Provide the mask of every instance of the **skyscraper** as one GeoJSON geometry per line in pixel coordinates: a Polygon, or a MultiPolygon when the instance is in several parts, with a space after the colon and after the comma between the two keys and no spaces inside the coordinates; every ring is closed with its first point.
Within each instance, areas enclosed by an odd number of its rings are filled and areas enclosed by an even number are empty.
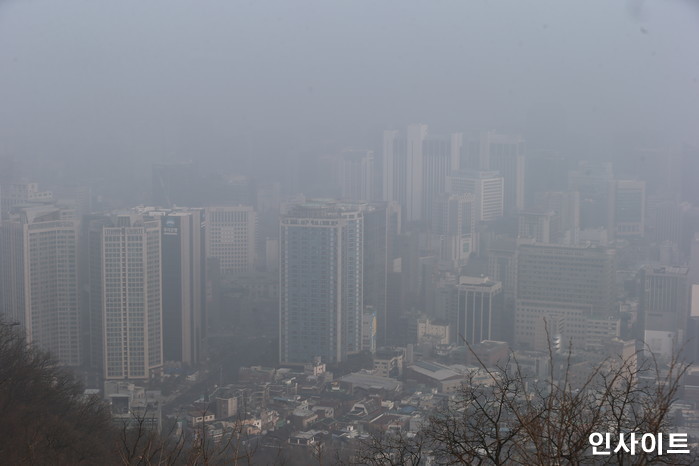
{"type": "Polygon", "coordinates": [[[230,206],[208,207],[205,210],[206,229],[205,240],[207,258],[211,257],[218,259],[221,273],[233,275],[253,271],[256,261],[256,244],[257,214],[251,206],[230,206]]]}
{"type": "Polygon", "coordinates": [[[689,272],[686,267],[655,267],[647,266],[642,269],[640,276],[642,287],[639,318],[644,332],[642,338],[649,346],[652,351],[662,355],[669,356],[676,347],[684,343],[685,330],[690,313],[690,293],[689,272]]]}
{"type": "Polygon", "coordinates": [[[289,206],[280,221],[280,363],[307,363],[317,356],[330,363],[342,361],[350,354],[361,350],[361,336],[363,297],[364,211],[357,205],[336,203],[331,201],[312,201],[289,206]]]}
{"type": "Polygon", "coordinates": [[[99,352],[104,379],[147,379],[163,365],[162,322],[161,230],[159,219],[152,218],[142,212],[133,212],[112,215],[109,219],[95,220],[91,228],[91,280],[100,282],[91,286],[91,290],[99,291],[99,296],[93,296],[92,309],[94,322],[93,327],[101,327],[102,337],[99,352]]]}
{"type": "Polygon", "coordinates": [[[608,229],[612,238],[625,238],[634,237],[639,238],[644,236],[645,230],[646,199],[645,194],[645,182],[634,180],[614,180],[609,183],[608,194],[608,229]]]}
{"type": "Polygon", "coordinates": [[[555,214],[551,211],[546,212],[521,212],[518,216],[518,238],[527,238],[532,239],[536,242],[541,243],[550,243],[552,236],[552,225],[555,214]]]}
{"type": "Polygon", "coordinates": [[[368,151],[348,150],[340,154],[338,162],[338,179],[341,191],[340,195],[343,200],[362,201],[371,201],[377,198],[376,193],[375,164],[373,151],[368,151]]]}
{"type": "Polygon", "coordinates": [[[501,283],[485,278],[461,276],[457,288],[458,292],[456,313],[450,318],[452,326],[456,329],[456,342],[462,344],[464,340],[470,344],[477,344],[484,340],[502,340],[505,336],[503,331],[504,317],[504,300],[501,283]]]}
{"type": "Polygon", "coordinates": [[[504,212],[504,180],[497,172],[491,171],[483,171],[466,170],[452,172],[447,179],[447,191],[456,194],[472,194],[474,197],[474,216],[476,221],[489,221],[494,220],[502,216],[504,212]]]}
{"type": "Polygon", "coordinates": [[[677,247],[681,243],[682,231],[682,209],[678,197],[672,196],[655,195],[657,196],[648,196],[647,203],[646,227],[649,234],[649,240],[659,244],[665,241],[668,241],[677,247]]]}
{"type": "Polygon", "coordinates": [[[471,253],[475,252],[477,243],[476,238],[474,199],[473,194],[455,194],[443,193],[434,200],[430,218],[430,248],[439,252],[440,261],[450,264],[455,267],[465,264],[471,253]]]}
{"type": "Polygon", "coordinates": [[[149,211],[149,216],[160,221],[162,249],[163,351],[165,361],[177,361],[189,365],[197,365],[201,355],[201,344],[205,333],[203,284],[205,263],[203,256],[202,209],[169,209],[149,211]]]}
{"type": "Polygon", "coordinates": [[[2,312],[9,321],[18,323],[25,328],[28,342],[36,344],[43,349],[50,351],[62,364],[78,366],[81,362],[80,331],[77,268],[77,245],[78,223],[74,218],[74,211],[51,205],[18,208],[2,225],[0,241],[2,312]]]}
{"type": "Polygon", "coordinates": [[[394,223],[399,222],[400,208],[396,203],[377,202],[368,204],[360,204],[359,206],[363,211],[364,220],[363,233],[363,304],[365,309],[370,307],[376,318],[376,339],[380,345],[385,345],[388,322],[388,282],[390,250],[393,238],[400,228],[394,223]]]}
{"type": "Polygon", "coordinates": [[[39,191],[38,184],[31,182],[11,182],[5,183],[1,186],[0,209],[3,218],[7,218],[10,212],[14,206],[28,205],[33,204],[50,204],[54,199],[52,191],[39,191]]]}
{"type": "Polygon", "coordinates": [[[551,220],[551,242],[562,244],[567,244],[574,245],[578,244],[580,228],[580,196],[578,192],[555,191],[537,193],[535,203],[537,208],[546,211],[553,211],[554,215],[551,220]]]}
{"type": "Polygon", "coordinates": [[[482,169],[498,171],[504,180],[504,210],[506,215],[512,215],[524,208],[525,192],[524,186],[525,166],[525,142],[521,136],[500,134],[493,132],[487,132],[482,135],[481,146],[481,153],[482,169]]]}
{"type": "Polygon", "coordinates": [[[600,346],[605,338],[616,336],[619,330],[616,308],[615,265],[614,250],[597,247],[581,247],[538,244],[519,244],[517,258],[517,293],[515,321],[515,339],[518,344],[535,349],[546,349],[548,344],[544,324],[545,318],[551,338],[559,333],[566,341],[572,338],[575,348],[594,347],[600,346]]]}
{"type": "Polygon", "coordinates": [[[384,201],[396,201],[401,205],[407,221],[418,221],[422,219],[422,204],[424,184],[423,179],[423,144],[427,134],[427,125],[421,124],[409,125],[405,138],[401,138],[398,131],[385,131],[383,143],[383,183],[384,201]]]}
{"type": "Polygon", "coordinates": [[[461,139],[461,134],[442,136],[428,135],[427,125],[421,124],[409,125],[404,136],[397,131],[385,131],[383,139],[383,200],[398,202],[402,208],[407,222],[428,221],[428,212],[436,195],[445,191],[446,177],[458,164],[461,139]]]}

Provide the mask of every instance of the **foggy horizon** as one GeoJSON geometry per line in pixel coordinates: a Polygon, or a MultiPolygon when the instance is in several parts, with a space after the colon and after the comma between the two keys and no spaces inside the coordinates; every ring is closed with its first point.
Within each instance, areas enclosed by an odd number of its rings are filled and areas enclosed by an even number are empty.
{"type": "Polygon", "coordinates": [[[699,119],[699,61],[693,45],[699,44],[699,5],[690,1],[653,2],[517,2],[310,2],[114,2],[99,4],[83,1],[55,1],[3,1],[0,11],[0,154],[41,166],[74,167],[93,175],[123,159],[140,171],[153,162],[199,159],[242,174],[258,174],[287,157],[306,152],[338,151],[345,147],[378,149],[381,131],[419,122],[429,124],[431,132],[444,134],[467,129],[517,133],[566,155],[572,145],[587,144],[583,157],[611,153],[616,142],[662,148],[698,142],[695,122],[699,119]]]}

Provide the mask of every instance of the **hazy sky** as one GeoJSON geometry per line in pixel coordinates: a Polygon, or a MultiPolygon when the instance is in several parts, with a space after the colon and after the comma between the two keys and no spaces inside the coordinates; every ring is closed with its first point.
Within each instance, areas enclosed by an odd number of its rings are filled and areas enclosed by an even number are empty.
{"type": "Polygon", "coordinates": [[[0,0],[0,153],[23,159],[79,160],[82,164],[101,166],[106,156],[141,161],[194,158],[239,160],[246,153],[265,160],[310,148],[370,144],[382,129],[423,121],[438,131],[483,127],[508,130],[569,132],[597,139],[614,132],[656,134],[699,144],[699,2],[678,0],[656,1],[590,0],[294,1],[66,0],[0,0]]]}

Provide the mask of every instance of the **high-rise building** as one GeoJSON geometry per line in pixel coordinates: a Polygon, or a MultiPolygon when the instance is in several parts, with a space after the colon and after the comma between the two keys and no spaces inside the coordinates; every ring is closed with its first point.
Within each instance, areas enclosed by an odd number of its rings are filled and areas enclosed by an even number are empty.
{"type": "Polygon", "coordinates": [[[482,135],[481,146],[481,160],[483,164],[481,169],[498,171],[504,180],[504,213],[511,216],[524,208],[525,194],[524,184],[525,168],[525,142],[521,136],[500,134],[493,132],[487,132],[482,135]]]}
{"type": "Polygon", "coordinates": [[[457,194],[443,193],[435,199],[431,213],[430,220],[430,232],[434,234],[452,236],[467,235],[471,235],[475,227],[475,215],[473,207],[474,200],[474,195],[470,194],[457,194]]]}
{"type": "Polygon", "coordinates": [[[461,138],[458,133],[447,136],[428,136],[427,124],[416,124],[408,126],[406,134],[402,135],[397,131],[385,131],[383,139],[383,200],[398,202],[402,208],[407,222],[428,221],[427,213],[436,195],[445,191],[446,176],[454,169],[459,157],[461,138]]]}
{"type": "Polygon", "coordinates": [[[502,340],[504,336],[503,328],[504,320],[504,298],[502,292],[502,287],[500,283],[487,278],[461,276],[457,287],[458,293],[457,306],[450,320],[450,324],[455,328],[457,344],[464,344],[464,340],[470,344],[477,344],[484,340],[502,340]]]}
{"type": "Polygon", "coordinates": [[[645,181],[627,180],[614,180],[609,183],[608,192],[608,230],[612,238],[628,238],[632,237],[639,238],[643,237],[645,232],[645,218],[646,208],[645,185],[645,181]]]}
{"type": "Polygon", "coordinates": [[[280,221],[280,363],[305,363],[320,355],[324,361],[331,363],[345,360],[348,354],[360,351],[362,346],[363,281],[364,237],[364,213],[361,206],[324,201],[311,201],[288,206],[280,221]]]}
{"type": "Polygon", "coordinates": [[[368,204],[359,204],[363,211],[364,220],[363,285],[363,301],[365,307],[370,306],[376,316],[376,329],[377,341],[381,346],[385,344],[387,328],[388,288],[389,260],[392,242],[397,230],[396,222],[400,221],[400,208],[396,203],[377,202],[368,204]]]}
{"type": "Polygon", "coordinates": [[[26,330],[27,340],[50,352],[64,365],[81,365],[79,298],[78,294],[77,245],[78,223],[74,218],[74,211],[51,205],[17,208],[2,225],[0,240],[0,258],[2,262],[1,283],[2,312],[10,322],[19,324],[26,330]]]}
{"type": "Polygon", "coordinates": [[[455,156],[454,151],[458,149],[459,139],[459,134],[441,136],[431,135],[424,140],[423,166],[423,185],[422,208],[421,218],[425,223],[430,220],[430,211],[437,197],[446,191],[446,178],[454,169],[454,165],[455,156]]]}
{"type": "Polygon", "coordinates": [[[376,329],[377,323],[376,314],[371,307],[367,307],[362,316],[362,342],[361,347],[362,351],[367,351],[373,354],[376,352],[376,336],[377,334],[376,329]]]}
{"type": "Polygon", "coordinates": [[[256,263],[256,242],[257,216],[255,211],[251,206],[229,206],[209,207],[205,209],[206,232],[205,236],[206,258],[217,258],[220,265],[221,274],[233,275],[253,271],[256,263]]]}
{"type": "Polygon", "coordinates": [[[457,194],[472,194],[474,197],[474,214],[476,221],[491,221],[503,216],[504,210],[504,182],[503,177],[496,172],[492,171],[479,171],[468,170],[452,172],[447,178],[447,192],[457,194]]]}
{"type": "Polygon", "coordinates": [[[130,379],[146,379],[162,368],[163,360],[162,327],[162,300],[161,223],[159,219],[150,217],[143,212],[133,211],[126,213],[112,215],[106,218],[93,220],[90,230],[90,244],[91,290],[100,294],[91,298],[91,306],[93,323],[92,328],[99,327],[102,337],[97,357],[101,357],[101,368],[105,380],[130,379]]]}
{"type": "Polygon", "coordinates": [[[507,302],[513,305],[516,296],[517,278],[517,240],[505,237],[499,237],[490,242],[487,252],[488,262],[488,274],[492,279],[501,283],[504,295],[507,302]]]}
{"type": "Polygon", "coordinates": [[[150,210],[147,215],[160,221],[162,252],[162,292],[163,314],[162,320],[163,336],[163,353],[165,361],[175,361],[192,366],[200,362],[201,346],[205,333],[204,304],[203,288],[204,272],[202,218],[204,212],[200,209],[150,210]]]}
{"type": "Polygon", "coordinates": [[[690,315],[690,288],[688,268],[684,267],[656,267],[646,266],[641,270],[640,279],[642,286],[639,319],[644,332],[642,338],[654,353],[669,356],[678,346],[683,344],[686,335],[684,330],[690,315]]]}
{"type": "Polygon", "coordinates": [[[657,196],[649,196],[647,200],[646,217],[646,229],[648,233],[649,240],[658,244],[667,241],[678,247],[681,242],[682,234],[682,211],[678,196],[657,196]]]}
{"type": "Polygon", "coordinates": [[[376,186],[374,156],[373,151],[348,150],[340,154],[338,162],[338,179],[341,191],[340,195],[343,200],[362,201],[370,201],[376,199],[376,186]]]}
{"type": "Polygon", "coordinates": [[[35,204],[50,204],[54,199],[52,191],[39,191],[38,184],[31,182],[10,182],[1,185],[0,202],[2,217],[7,218],[14,206],[19,206],[35,204]]]}
{"type": "Polygon", "coordinates": [[[552,235],[552,224],[555,213],[551,211],[546,212],[521,212],[518,216],[518,238],[527,239],[532,239],[538,243],[550,243],[552,235]]]}
{"type": "Polygon", "coordinates": [[[575,245],[579,243],[580,224],[580,196],[578,192],[553,191],[538,193],[535,197],[535,204],[537,208],[546,211],[552,211],[554,215],[551,220],[551,243],[575,245]]]}
{"type": "Polygon", "coordinates": [[[598,247],[548,245],[542,244],[519,244],[517,256],[517,293],[515,321],[515,340],[521,346],[540,350],[547,348],[545,321],[548,325],[549,337],[559,332],[563,340],[572,339],[575,347],[579,349],[601,345],[604,339],[614,337],[618,332],[618,322],[616,304],[615,269],[615,250],[598,247]],[[608,334],[601,334],[599,322],[607,323],[608,334]]]}
{"type": "Polygon", "coordinates": [[[385,131],[383,138],[383,200],[388,201],[394,201],[400,204],[405,214],[405,219],[410,222],[421,220],[423,189],[423,144],[427,134],[427,125],[421,124],[408,126],[406,137],[400,137],[398,131],[385,131]]]}
{"type": "Polygon", "coordinates": [[[476,228],[474,203],[475,199],[472,194],[455,194],[443,193],[434,200],[430,217],[429,234],[431,249],[439,252],[440,261],[456,267],[464,265],[472,252],[476,252],[476,228]]]}

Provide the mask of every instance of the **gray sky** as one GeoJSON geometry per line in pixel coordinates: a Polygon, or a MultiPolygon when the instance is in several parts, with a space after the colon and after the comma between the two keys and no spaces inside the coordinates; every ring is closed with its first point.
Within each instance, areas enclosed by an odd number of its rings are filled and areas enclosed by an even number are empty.
{"type": "Polygon", "coordinates": [[[583,134],[599,140],[612,133],[654,134],[699,144],[699,2],[678,0],[656,1],[565,0],[321,1],[241,1],[121,0],[104,1],[0,0],[0,152],[19,159],[77,160],[88,166],[111,166],[105,158],[118,156],[137,161],[192,158],[237,160],[248,151],[265,160],[313,147],[369,144],[381,129],[420,121],[442,131],[479,127],[583,134]]]}

